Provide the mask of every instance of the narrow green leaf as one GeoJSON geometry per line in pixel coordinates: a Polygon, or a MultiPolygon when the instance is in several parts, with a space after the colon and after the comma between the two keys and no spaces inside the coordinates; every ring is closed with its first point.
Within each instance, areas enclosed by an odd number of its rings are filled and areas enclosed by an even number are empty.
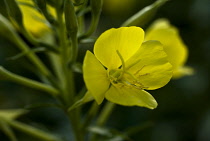
{"type": "Polygon", "coordinates": [[[7,60],[16,60],[27,55],[31,53],[43,52],[47,50],[43,47],[39,47],[41,48],[36,48],[23,52],[11,57],[7,58],[7,60]]]}
{"type": "Polygon", "coordinates": [[[73,63],[72,68],[73,70],[78,73],[82,73],[82,64],[78,62],[74,64],[73,63]]]}
{"type": "Polygon", "coordinates": [[[18,130],[30,135],[38,138],[42,140],[49,141],[61,141],[60,138],[59,138],[56,136],[47,132],[43,131],[42,130],[26,124],[13,120],[9,121],[8,120],[8,124],[12,127],[18,130]]]}
{"type": "Polygon", "coordinates": [[[5,80],[18,83],[19,84],[20,84],[36,89],[41,90],[47,92],[53,96],[57,96],[59,93],[59,91],[53,87],[49,85],[33,80],[32,79],[26,78],[22,76],[20,76],[11,72],[7,70],[1,66],[0,67],[0,78],[1,80],[5,80]]]}
{"type": "Polygon", "coordinates": [[[8,137],[11,141],[17,141],[17,139],[14,133],[9,125],[5,122],[4,121],[4,120],[0,118],[1,119],[0,122],[0,128],[8,137]]]}
{"type": "MultiPolygon", "coordinates": [[[[30,50],[27,44],[19,37],[14,28],[11,24],[5,17],[0,14],[0,36],[5,38],[14,43],[20,50],[24,52],[30,50]],[[5,34],[6,33],[8,34],[5,34]]],[[[32,54],[28,54],[27,56],[34,64],[43,74],[43,75],[48,76],[50,75],[50,72],[43,62],[34,54],[30,53],[32,54]]]]}
{"type": "Polygon", "coordinates": [[[169,0],[157,0],[157,1],[150,5],[144,8],[128,19],[121,25],[124,26],[138,26],[142,27],[143,26],[151,20],[156,13],[156,12],[160,6],[161,6],[167,2],[169,0]]]}
{"type": "Polygon", "coordinates": [[[26,111],[28,110],[18,109],[1,109],[0,112],[0,118],[4,118],[10,120],[12,120],[28,112],[26,111]]]}
{"type": "Polygon", "coordinates": [[[102,127],[94,126],[92,126],[88,128],[89,131],[96,134],[107,137],[111,137],[112,135],[112,134],[109,129],[102,127]]]}

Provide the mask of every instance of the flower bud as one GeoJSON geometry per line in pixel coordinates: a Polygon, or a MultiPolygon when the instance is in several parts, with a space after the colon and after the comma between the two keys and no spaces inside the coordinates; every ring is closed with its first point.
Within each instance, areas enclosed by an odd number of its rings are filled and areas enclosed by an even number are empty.
{"type": "Polygon", "coordinates": [[[67,31],[70,36],[73,34],[75,34],[73,35],[77,34],[78,28],[78,23],[74,8],[73,4],[71,0],[66,0],[64,8],[65,16],[66,27],[67,31]]]}
{"type": "Polygon", "coordinates": [[[47,3],[53,7],[55,7],[57,9],[61,9],[61,8],[63,5],[64,0],[46,0],[47,3]]]}
{"type": "Polygon", "coordinates": [[[92,14],[95,15],[97,15],[101,13],[102,8],[103,0],[91,0],[90,2],[92,14]]]}
{"type": "Polygon", "coordinates": [[[38,7],[39,9],[48,21],[49,23],[54,24],[56,23],[54,22],[56,22],[54,18],[51,14],[47,9],[47,5],[46,0],[33,0],[38,7]]]}
{"type": "Polygon", "coordinates": [[[164,3],[168,1],[169,0],[157,0],[157,1],[150,5],[144,8],[131,17],[121,25],[124,26],[139,26],[141,27],[145,25],[155,14],[159,7],[163,5],[164,3]]]}

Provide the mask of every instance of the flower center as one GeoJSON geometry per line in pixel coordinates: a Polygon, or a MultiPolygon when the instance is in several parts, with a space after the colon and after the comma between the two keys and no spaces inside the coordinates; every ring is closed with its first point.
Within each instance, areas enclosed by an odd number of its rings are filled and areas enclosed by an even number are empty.
{"type": "Polygon", "coordinates": [[[108,75],[111,82],[114,82],[112,83],[117,84],[120,80],[121,79],[123,74],[123,70],[121,69],[118,69],[114,70],[110,70],[108,75]]]}
{"type": "Polygon", "coordinates": [[[118,50],[116,50],[117,53],[122,63],[122,67],[121,65],[119,68],[111,70],[108,70],[108,75],[111,83],[114,84],[120,84],[120,86],[124,86],[133,87],[139,89],[143,89],[148,87],[143,86],[136,77],[135,75],[127,71],[127,69],[126,69],[124,60],[122,56],[118,50]]]}

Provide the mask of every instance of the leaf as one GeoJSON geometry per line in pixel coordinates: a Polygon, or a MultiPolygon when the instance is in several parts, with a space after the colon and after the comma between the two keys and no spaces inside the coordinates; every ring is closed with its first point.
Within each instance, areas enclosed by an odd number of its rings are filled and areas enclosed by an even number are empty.
{"type": "Polygon", "coordinates": [[[0,120],[0,128],[8,137],[11,141],[17,141],[17,139],[14,133],[9,125],[5,122],[3,121],[5,120],[0,120]]]}
{"type": "Polygon", "coordinates": [[[69,112],[74,109],[84,104],[93,100],[94,99],[92,95],[91,96],[90,92],[86,92],[86,93],[83,98],[82,98],[76,102],[70,107],[68,108],[68,112],[69,112]]]}
{"type": "Polygon", "coordinates": [[[9,120],[13,120],[22,115],[28,112],[27,110],[19,109],[1,109],[0,112],[0,118],[3,118],[9,120]]]}
{"type": "Polygon", "coordinates": [[[99,127],[97,126],[92,126],[88,128],[89,131],[96,134],[103,136],[110,137],[112,136],[111,132],[106,128],[99,127]]]}
{"type": "Polygon", "coordinates": [[[16,60],[22,57],[26,56],[31,53],[42,52],[46,51],[46,48],[42,47],[38,48],[31,49],[27,51],[23,52],[11,57],[7,58],[7,60],[16,60]]]}
{"type": "Polygon", "coordinates": [[[102,136],[103,139],[100,138],[100,141],[128,141],[132,140],[127,136],[127,134],[121,132],[115,129],[111,129],[103,127],[93,126],[92,126],[88,128],[89,131],[95,134],[97,134],[101,136],[102,136]]]}
{"type": "Polygon", "coordinates": [[[82,64],[78,62],[76,64],[75,62],[72,66],[72,70],[73,68],[74,72],[80,73],[84,73],[82,71],[82,64]]]}
{"type": "Polygon", "coordinates": [[[157,1],[150,5],[144,8],[131,17],[122,24],[122,26],[138,26],[142,27],[143,26],[153,17],[160,6],[161,6],[169,0],[157,0],[157,1]]]}

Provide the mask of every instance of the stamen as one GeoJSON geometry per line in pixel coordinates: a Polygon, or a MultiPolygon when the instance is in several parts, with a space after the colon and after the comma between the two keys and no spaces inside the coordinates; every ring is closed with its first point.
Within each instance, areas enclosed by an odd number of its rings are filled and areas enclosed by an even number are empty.
{"type": "Polygon", "coordinates": [[[138,80],[135,76],[136,75],[134,75],[129,72],[125,71],[125,73],[132,77],[135,81],[139,81],[138,80]]]}
{"type": "Polygon", "coordinates": [[[125,70],[125,63],[123,58],[119,51],[120,50],[116,50],[117,53],[122,63],[122,68],[124,72],[125,70]]]}
{"type": "Polygon", "coordinates": [[[128,66],[126,69],[128,69],[135,65],[142,60],[140,59],[137,60],[128,66]]]}
{"type": "Polygon", "coordinates": [[[133,74],[136,75],[147,65],[142,66],[139,70],[138,70],[133,74]]]}

